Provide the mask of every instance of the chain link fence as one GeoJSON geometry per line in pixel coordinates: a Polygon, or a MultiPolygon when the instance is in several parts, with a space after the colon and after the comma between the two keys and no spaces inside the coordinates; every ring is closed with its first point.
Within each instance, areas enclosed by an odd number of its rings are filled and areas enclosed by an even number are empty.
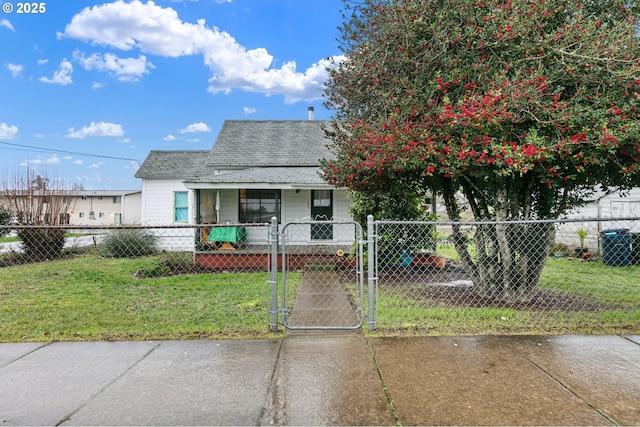
{"type": "Polygon", "coordinates": [[[375,327],[379,333],[464,334],[539,333],[638,333],[640,329],[640,218],[623,219],[487,223],[475,222],[470,223],[375,221],[375,268],[376,300],[375,327]]]}
{"type": "Polygon", "coordinates": [[[241,271],[256,270],[267,271],[269,257],[268,224],[203,224],[196,225],[144,226],[43,226],[0,226],[0,234],[4,236],[0,244],[0,266],[5,267],[13,265],[81,256],[95,256],[101,259],[153,257],[176,274],[210,273],[230,270],[241,271]]]}
{"type": "Polygon", "coordinates": [[[0,340],[74,339],[121,339],[154,337],[263,336],[282,324],[291,329],[358,328],[366,319],[369,330],[381,334],[483,334],[640,333],[640,218],[525,222],[479,223],[375,221],[366,237],[358,223],[313,221],[284,224],[217,224],[176,226],[92,227],[2,226],[0,242],[0,340]]]}
{"type": "Polygon", "coordinates": [[[284,225],[281,230],[280,253],[282,257],[282,294],[281,309],[283,324],[289,329],[357,329],[363,324],[364,310],[362,262],[362,229],[358,223],[345,221],[302,221],[284,225]]]}
{"type": "Polygon", "coordinates": [[[266,281],[269,259],[268,224],[213,224],[180,226],[84,227],[11,226],[0,229],[0,293],[3,302],[0,308],[0,341],[75,339],[137,339],[203,337],[265,336],[267,332],[269,291],[266,281]]]}

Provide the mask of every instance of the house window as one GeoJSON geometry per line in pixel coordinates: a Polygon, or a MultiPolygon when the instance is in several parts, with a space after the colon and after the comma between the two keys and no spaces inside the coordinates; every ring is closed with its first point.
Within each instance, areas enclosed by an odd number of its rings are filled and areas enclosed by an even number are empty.
{"type": "Polygon", "coordinates": [[[84,212],[79,212],[79,218],[84,218],[84,212]]]}
{"type": "Polygon", "coordinates": [[[174,222],[188,222],[188,192],[174,192],[174,222]]]}
{"type": "Polygon", "coordinates": [[[113,204],[116,204],[121,203],[121,196],[113,196],[113,204]]]}
{"type": "Polygon", "coordinates": [[[280,220],[280,204],[281,194],[280,190],[257,190],[241,189],[239,195],[239,223],[265,223],[270,222],[272,217],[275,216],[280,220]]]}
{"type": "Polygon", "coordinates": [[[105,214],[104,212],[100,212],[99,214],[99,218],[104,218],[105,214]]]}

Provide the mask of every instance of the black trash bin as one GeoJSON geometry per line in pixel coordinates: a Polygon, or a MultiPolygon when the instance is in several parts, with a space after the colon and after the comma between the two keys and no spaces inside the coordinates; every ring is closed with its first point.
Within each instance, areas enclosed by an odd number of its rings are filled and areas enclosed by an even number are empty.
{"type": "Polygon", "coordinates": [[[627,266],[631,265],[632,253],[632,236],[629,232],[629,229],[610,229],[601,231],[602,241],[603,259],[604,263],[610,266],[627,266]]]}
{"type": "Polygon", "coordinates": [[[634,265],[640,265],[640,233],[632,233],[631,236],[632,236],[631,241],[632,239],[631,258],[631,264],[634,265]]]}

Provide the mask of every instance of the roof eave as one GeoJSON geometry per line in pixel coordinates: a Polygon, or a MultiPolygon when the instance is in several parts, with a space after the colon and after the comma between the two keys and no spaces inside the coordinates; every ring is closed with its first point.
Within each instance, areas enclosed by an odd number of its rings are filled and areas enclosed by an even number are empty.
{"type": "Polygon", "coordinates": [[[317,184],[299,183],[301,184],[293,183],[212,183],[190,182],[183,182],[186,188],[191,190],[202,189],[213,189],[217,190],[238,189],[278,189],[285,190],[308,189],[333,189],[336,188],[328,184],[319,183],[317,184]]]}

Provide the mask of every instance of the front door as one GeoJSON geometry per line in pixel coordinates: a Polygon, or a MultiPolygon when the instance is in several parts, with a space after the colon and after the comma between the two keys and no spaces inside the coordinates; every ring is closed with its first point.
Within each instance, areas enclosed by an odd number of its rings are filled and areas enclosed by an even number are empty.
{"type": "MultiPolygon", "coordinates": [[[[333,194],[332,190],[311,190],[311,218],[315,221],[330,221],[333,217],[333,194]]],[[[311,240],[333,240],[333,224],[311,224],[311,240]]]]}

